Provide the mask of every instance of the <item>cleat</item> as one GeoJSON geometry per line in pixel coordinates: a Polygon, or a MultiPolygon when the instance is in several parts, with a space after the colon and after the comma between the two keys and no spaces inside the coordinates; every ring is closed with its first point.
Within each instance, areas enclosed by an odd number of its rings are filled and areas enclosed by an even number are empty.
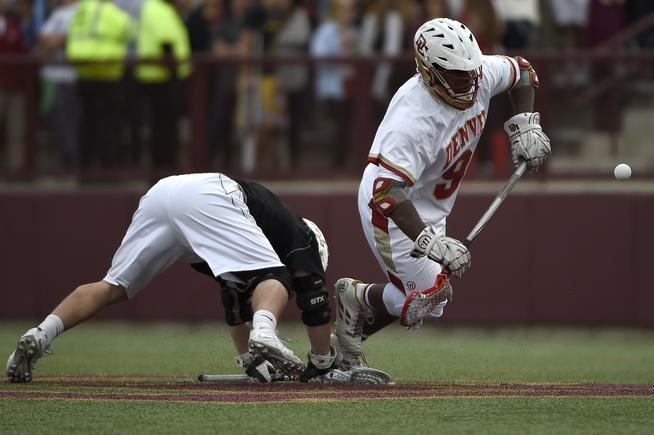
{"type": "Polygon", "coordinates": [[[358,356],[351,353],[344,349],[336,335],[332,333],[330,336],[330,342],[333,347],[342,355],[342,359],[338,367],[340,370],[347,371],[357,367],[363,367],[362,360],[363,359],[365,363],[365,358],[363,352],[358,356]]]}
{"type": "Polygon", "coordinates": [[[363,293],[362,289],[357,290],[356,286],[362,282],[351,278],[341,278],[336,282],[335,287],[337,311],[336,332],[340,345],[341,350],[346,352],[358,359],[362,354],[362,331],[363,323],[370,311],[365,306],[363,299],[363,293]]]}
{"type": "Polygon", "coordinates": [[[274,330],[263,328],[251,330],[248,344],[249,350],[255,357],[259,356],[269,361],[276,369],[289,376],[297,376],[303,371],[305,367],[301,359],[294,354],[292,350],[288,349],[277,335],[274,330]]]}
{"type": "Polygon", "coordinates": [[[6,365],[6,375],[9,381],[13,383],[28,383],[32,381],[32,376],[36,362],[44,355],[48,355],[49,341],[44,332],[37,328],[32,328],[20,338],[15,351],[10,355],[6,365]]]}

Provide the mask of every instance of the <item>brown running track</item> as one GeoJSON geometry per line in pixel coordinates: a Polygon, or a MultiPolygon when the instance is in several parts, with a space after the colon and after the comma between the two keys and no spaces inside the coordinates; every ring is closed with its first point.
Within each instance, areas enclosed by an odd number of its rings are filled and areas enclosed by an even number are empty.
{"type": "Polygon", "coordinates": [[[654,397],[654,384],[547,383],[510,383],[488,384],[456,383],[401,383],[389,385],[361,385],[307,384],[284,382],[267,385],[245,383],[241,384],[216,384],[190,383],[188,378],[136,377],[42,377],[27,385],[4,384],[0,385],[0,399],[103,400],[140,400],[174,402],[268,403],[293,402],[327,402],[347,400],[440,398],[457,397],[654,397]]]}

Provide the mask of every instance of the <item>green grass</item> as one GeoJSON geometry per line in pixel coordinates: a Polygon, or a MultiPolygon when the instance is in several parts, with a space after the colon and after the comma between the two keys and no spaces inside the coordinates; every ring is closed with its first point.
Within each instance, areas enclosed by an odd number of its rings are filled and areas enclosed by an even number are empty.
{"type": "MultiPolygon", "coordinates": [[[[167,403],[147,401],[25,400],[0,400],[0,433],[128,433],[231,433],[241,435],[252,433],[351,434],[484,433],[651,433],[654,426],[654,397],[516,397],[462,398],[452,398],[314,403],[257,404],[167,403]]],[[[391,327],[364,345],[370,364],[389,372],[399,381],[423,381],[443,383],[547,382],[654,383],[654,331],[533,329],[529,330],[500,330],[424,328],[414,333],[391,327]]],[[[64,334],[53,344],[54,355],[40,361],[35,376],[98,374],[184,376],[190,381],[200,373],[239,373],[231,361],[235,353],[225,329],[217,325],[134,324],[90,322],[64,334]]],[[[0,352],[10,353],[19,337],[31,324],[0,322],[0,352]]],[[[300,327],[282,327],[280,333],[294,339],[289,345],[300,355],[306,354],[307,342],[300,327]]],[[[30,386],[2,384],[0,390],[11,391],[47,388],[36,382],[30,386]]]]}
{"type": "Polygon", "coordinates": [[[445,399],[370,401],[336,403],[231,405],[199,403],[110,402],[44,401],[30,401],[16,400],[3,403],[0,427],[3,433],[17,433],[25,431],[27,420],[33,433],[167,433],[182,434],[213,433],[241,435],[262,433],[273,434],[405,434],[460,433],[479,434],[483,433],[510,434],[589,434],[602,433],[625,434],[650,434],[654,423],[652,412],[653,400],[638,398],[503,398],[481,399],[449,398],[445,399]],[[29,420],[25,418],[25,410],[31,410],[29,420]]]}

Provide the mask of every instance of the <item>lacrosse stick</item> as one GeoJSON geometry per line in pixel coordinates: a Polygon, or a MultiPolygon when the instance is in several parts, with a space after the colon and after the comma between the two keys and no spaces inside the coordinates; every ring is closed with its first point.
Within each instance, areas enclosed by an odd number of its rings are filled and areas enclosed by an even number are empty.
{"type": "MultiPolygon", "coordinates": [[[[452,292],[448,280],[450,270],[446,267],[437,277],[434,286],[424,291],[410,293],[406,299],[400,317],[401,324],[411,329],[416,329],[421,326],[423,319],[428,315],[440,304],[451,298],[452,292]]],[[[527,164],[523,161],[502,188],[486,211],[479,220],[462,243],[468,248],[471,244],[497,210],[526,170],[527,164]]]]}
{"type": "MultiPolygon", "coordinates": [[[[389,384],[393,383],[390,374],[377,369],[366,367],[355,367],[346,371],[335,369],[323,375],[310,380],[309,382],[316,383],[347,384],[389,384]]],[[[223,384],[260,383],[256,379],[245,374],[202,374],[198,376],[198,381],[202,383],[223,384]]],[[[272,382],[297,382],[298,378],[294,378],[278,373],[272,375],[272,382]]]]}

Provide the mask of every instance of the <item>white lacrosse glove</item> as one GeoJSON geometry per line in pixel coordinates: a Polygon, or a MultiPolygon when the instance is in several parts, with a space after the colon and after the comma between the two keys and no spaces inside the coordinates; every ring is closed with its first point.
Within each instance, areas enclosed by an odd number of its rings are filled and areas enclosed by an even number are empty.
{"type": "Polygon", "coordinates": [[[425,256],[434,261],[449,269],[452,274],[457,277],[461,277],[466,270],[470,267],[471,261],[471,256],[469,250],[459,241],[455,239],[441,235],[436,234],[435,230],[431,226],[427,226],[419,235],[414,243],[414,247],[410,255],[416,258],[425,256]]]}
{"type": "Polygon", "coordinates": [[[504,128],[510,139],[512,152],[512,161],[515,167],[519,166],[521,161],[526,160],[529,171],[537,171],[551,154],[550,140],[544,133],[540,125],[540,114],[537,112],[525,112],[512,117],[504,123],[504,128]]]}
{"type": "Polygon", "coordinates": [[[270,362],[260,357],[256,357],[249,352],[247,352],[235,357],[235,362],[239,367],[243,368],[248,376],[255,379],[259,382],[264,383],[272,382],[272,375],[278,372],[270,362]]]}

